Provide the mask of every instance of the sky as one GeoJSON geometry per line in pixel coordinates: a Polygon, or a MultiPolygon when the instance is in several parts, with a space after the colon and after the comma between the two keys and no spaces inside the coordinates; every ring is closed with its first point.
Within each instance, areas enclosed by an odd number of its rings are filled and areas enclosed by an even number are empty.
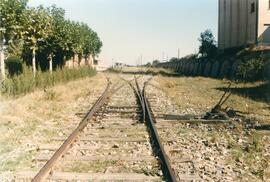
{"type": "Polygon", "coordinates": [[[116,62],[122,62],[128,64],[139,64],[142,57],[143,63],[151,62],[155,59],[161,60],[178,56],[178,48],[181,57],[198,51],[199,44],[198,39],[200,33],[207,29],[211,29],[217,40],[218,20],[218,0],[29,0],[29,5],[34,6],[43,5],[47,7],[54,4],[66,10],[66,18],[87,23],[93,30],[97,32],[103,43],[102,51],[97,59],[99,59],[110,65],[116,62]]]}

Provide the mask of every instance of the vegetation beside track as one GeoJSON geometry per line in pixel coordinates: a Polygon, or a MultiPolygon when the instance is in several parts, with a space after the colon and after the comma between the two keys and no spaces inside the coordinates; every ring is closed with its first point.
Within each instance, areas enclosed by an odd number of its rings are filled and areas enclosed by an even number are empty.
{"type": "MultiPolygon", "coordinates": [[[[198,77],[169,77],[159,76],[154,79],[159,82],[161,88],[167,95],[173,101],[182,109],[189,113],[200,114],[204,114],[209,111],[218,101],[228,85],[228,80],[219,80],[210,78],[198,77]]],[[[267,179],[270,174],[268,170],[269,168],[269,156],[265,155],[267,152],[266,146],[269,144],[267,139],[262,132],[249,130],[249,131],[245,130],[245,125],[250,123],[234,123],[236,127],[231,129],[231,134],[223,133],[221,132],[214,134],[210,132],[208,139],[211,143],[227,142],[231,153],[231,160],[244,166],[254,175],[262,179],[262,178],[267,179]],[[240,143],[240,138],[244,138],[244,142],[240,143]]],[[[233,83],[232,91],[232,95],[223,107],[229,107],[242,112],[245,117],[252,123],[256,123],[257,122],[268,125],[270,124],[270,97],[269,93],[270,87],[268,83],[259,81],[260,82],[244,83],[233,83]]]]}
{"type": "MultiPolygon", "coordinates": [[[[161,87],[168,95],[171,98],[183,109],[192,108],[195,113],[204,113],[210,110],[218,101],[222,95],[228,85],[229,81],[225,80],[220,80],[208,78],[200,77],[166,77],[160,76],[155,79],[160,83],[161,87]]],[[[242,112],[246,115],[250,117],[255,117],[263,122],[270,122],[270,102],[269,87],[267,82],[241,83],[234,82],[231,89],[232,95],[226,103],[224,107],[229,107],[233,108],[242,112]]]]}
{"type": "Polygon", "coordinates": [[[62,136],[69,125],[73,125],[79,123],[81,119],[76,113],[89,111],[88,110],[93,102],[104,90],[107,82],[106,77],[102,74],[97,74],[96,76],[83,78],[63,84],[59,84],[50,88],[46,92],[41,89],[17,98],[12,98],[0,97],[0,122],[1,120],[0,131],[2,134],[0,137],[0,179],[13,179],[5,176],[19,170],[29,170],[38,148],[42,144],[49,144],[48,141],[53,137],[62,136]],[[5,177],[2,178],[3,174],[5,177]]]}
{"type": "Polygon", "coordinates": [[[23,73],[15,76],[9,77],[2,83],[2,93],[7,96],[13,96],[22,95],[33,91],[37,89],[42,89],[46,90],[50,87],[60,83],[65,83],[69,81],[90,76],[94,76],[96,74],[96,70],[90,67],[80,67],[76,69],[60,68],[51,73],[48,71],[44,72],[40,71],[39,70],[34,78],[32,74],[31,68],[24,66],[23,69],[23,73]]]}

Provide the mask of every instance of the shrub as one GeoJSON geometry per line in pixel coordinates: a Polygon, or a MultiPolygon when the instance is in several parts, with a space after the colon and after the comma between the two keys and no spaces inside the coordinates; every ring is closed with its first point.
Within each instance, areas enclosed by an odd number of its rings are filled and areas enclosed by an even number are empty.
{"type": "Polygon", "coordinates": [[[8,70],[9,75],[13,76],[16,75],[21,74],[22,72],[22,62],[20,58],[15,56],[12,56],[8,57],[6,61],[5,60],[7,70],[8,70]]]}
{"type": "Polygon", "coordinates": [[[237,77],[242,80],[249,81],[254,81],[258,80],[263,79],[263,69],[265,65],[265,60],[261,58],[255,58],[248,60],[240,63],[240,64],[237,69],[237,77]]]}
{"type": "Polygon", "coordinates": [[[22,74],[13,76],[13,77],[9,76],[3,83],[2,89],[2,93],[13,96],[25,94],[33,91],[39,88],[40,89],[48,88],[51,86],[53,86],[58,83],[64,83],[73,80],[89,76],[92,76],[96,74],[96,70],[90,67],[81,67],[77,69],[59,68],[55,70],[51,75],[49,71],[44,72],[38,71],[35,78],[33,75],[32,70],[31,68],[26,66],[27,65],[23,65],[23,72],[22,74]]]}

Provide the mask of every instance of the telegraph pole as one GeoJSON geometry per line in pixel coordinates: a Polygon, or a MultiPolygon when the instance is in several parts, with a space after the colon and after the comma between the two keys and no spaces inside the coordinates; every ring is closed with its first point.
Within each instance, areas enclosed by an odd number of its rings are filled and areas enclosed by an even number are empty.
{"type": "Polygon", "coordinates": [[[162,53],[162,62],[164,62],[164,50],[162,53]]]}
{"type": "Polygon", "coordinates": [[[180,59],[180,49],[178,47],[178,57],[176,58],[180,59]]]}

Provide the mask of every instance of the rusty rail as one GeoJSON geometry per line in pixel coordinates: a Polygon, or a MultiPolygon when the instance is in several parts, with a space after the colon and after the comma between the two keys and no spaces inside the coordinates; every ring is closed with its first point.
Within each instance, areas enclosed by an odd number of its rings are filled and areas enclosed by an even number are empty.
{"type": "Polygon", "coordinates": [[[77,138],[79,135],[88,124],[89,121],[94,115],[103,105],[108,97],[110,88],[111,87],[111,83],[109,80],[106,89],[87,114],[72,133],[64,142],[60,147],[54,154],[48,162],[44,165],[33,179],[32,181],[35,182],[40,182],[45,180],[48,176],[58,160],[63,157],[68,150],[77,139],[77,138]]]}
{"type": "Polygon", "coordinates": [[[152,79],[152,77],[145,82],[142,91],[140,90],[138,82],[136,77],[135,76],[135,81],[136,87],[129,83],[132,88],[136,90],[135,91],[137,97],[140,102],[140,104],[142,107],[144,116],[144,120],[150,131],[152,140],[156,146],[154,147],[157,147],[156,150],[153,150],[160,160],[162,165],[161,166],[164,176],[168,181],[173,182],[177,182],[177,178],[172,168],[168,157],[163,146],[154,123],[154,118],[153,118],[151,109],[147,99],[145,90],[146,88],[147,83],[152,79]]]}
{"type": "Polygon", "coordinates": [[[146,86],[150,79],[148,81],[144,83],[143,91],[142,92],[145,108],[146,116],[145,120],[148,127],[151,133],[152,140],[153,140],[157,148],[158,149],[153,151],[158,155],[162,165],[161,165],[164,176],[166,177],[168,181],[174,182],[178,181],[176,176],[171,166],[170,160],[169,159],[162,144],[162,142],[157,131],[157,127],[156,129],[154,118],[152,114],[152,111],[146,96],[146,86]]]}
{"type": "MultiPolygon", "coordinates": [[[[136,76],[134,77],[137,90],[137,95],[138,99],[139,99],[143,114],[142,121],[143,123],[145,120],[146,116],[145,105],[142,92],[139,86],[138,81],[136,76]]],[[[134,89],[136,90],[135,87],[134,89]]]]}

